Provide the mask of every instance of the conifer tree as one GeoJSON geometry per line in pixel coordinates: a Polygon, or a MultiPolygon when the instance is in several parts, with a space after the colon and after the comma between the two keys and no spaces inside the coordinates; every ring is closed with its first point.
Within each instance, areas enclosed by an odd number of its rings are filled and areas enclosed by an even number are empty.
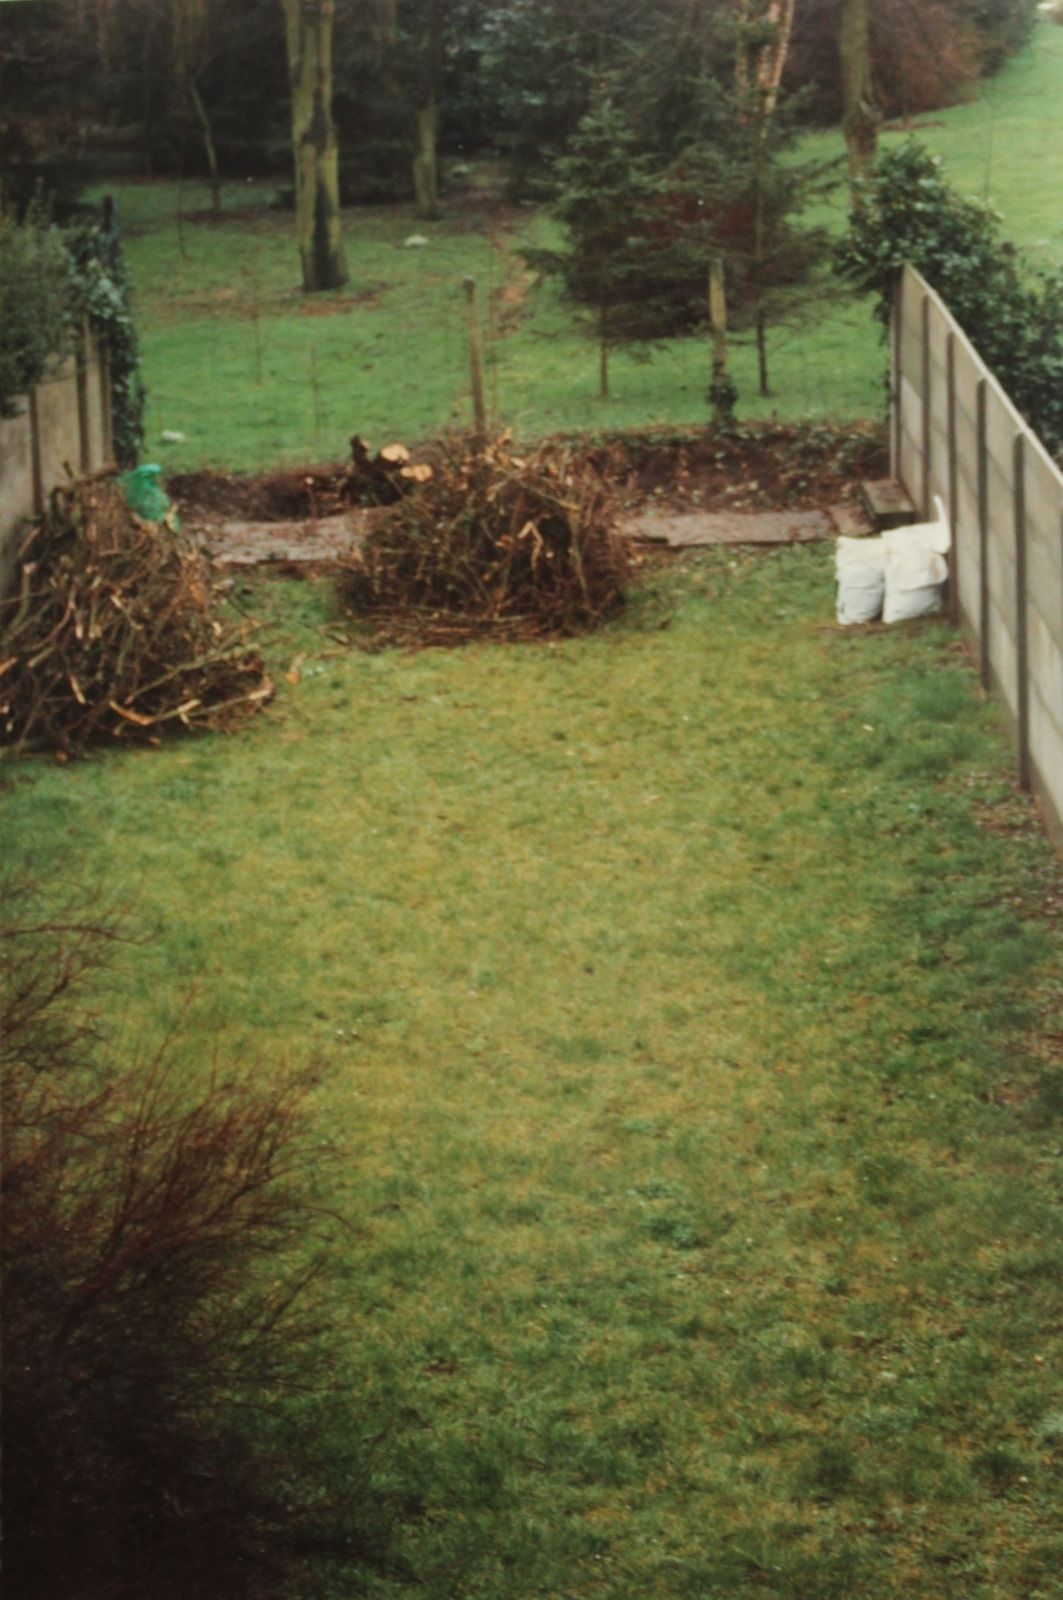
{"type": "Polygon", "coordinates": [[[566,295],[587,309],[587,328],[599,347],[599,394],[609,396],[609,355],[615,346],[646,338],[648,302],[651,298],[661,245],[654,235],[653,200],[661,188],[647,157],[639,152],[633,131],[618,104],[610,82],[601,81],[566,153],[555,165],[557,192],[553,210],[566,232],[562,250],[529,252],[531,263],[562,278],[566,295]]]}

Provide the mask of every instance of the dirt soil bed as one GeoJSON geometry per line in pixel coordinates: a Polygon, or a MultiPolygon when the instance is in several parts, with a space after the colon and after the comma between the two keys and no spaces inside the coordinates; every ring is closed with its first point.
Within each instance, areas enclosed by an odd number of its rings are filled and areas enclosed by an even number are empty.
{"type": "MultiPolygon", "coordinates": [[[[707,430],[683,434],[662,430],[610,435],[591,442],[567,441],[608,479],[626,511],[645,505],[678,510],[812,510],[852,498],[860,478],[882,476],[887,470],[885,430],[868,425],[839,428],[776,425],[721,435],[707,430]]],[[[166,486],[185,516],[196,522],[223,520],[278,522],[327,517],[367,503],[367,486],[350,466],[335,462],[252,476],[206,471],[170,476],[166,486]]],[[[431,445],[414,451],[414,459],[432,459],[431,445]]]]}

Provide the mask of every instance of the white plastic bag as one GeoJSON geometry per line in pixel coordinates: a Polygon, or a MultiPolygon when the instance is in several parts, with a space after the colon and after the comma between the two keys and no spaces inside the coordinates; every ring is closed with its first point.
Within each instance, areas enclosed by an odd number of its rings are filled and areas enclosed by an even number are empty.
{"type": "Polygon", "coordinates": [[[836,541],[837,621],[844,626],[860,624],[876,620],[882,611],[885,587],[885,551],[883,537],[855,538],[841,536],[836,541]]]}
{"type": "Polygon", "coordinates": [[[951,545],[951,534],[947,515],[941,497],[935,496],[937,521],[889,530],[883,536],[885,551],[885,588],[882,620],[888,624],[915,618],[940,610],[943,599],[943,587],[948,575],[948,566],[945,556],[951,545]]]}

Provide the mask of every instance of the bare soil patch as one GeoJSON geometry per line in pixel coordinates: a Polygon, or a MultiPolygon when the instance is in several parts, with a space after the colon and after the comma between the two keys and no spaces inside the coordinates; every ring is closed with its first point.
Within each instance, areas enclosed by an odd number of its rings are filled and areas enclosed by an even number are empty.
{"type": "MultiPolygon", "coordinates": [[[[610,435],[590,442],[562,440],[610,483],[626,511],[642,507],[683,511],[812,510],[854,499],[858,480],[887,471],[887,449],[884,429],[869,425],[839,429],[775,425],[723,435],[707,430],[682,435],[664,430],[610,435]]],[[[203,471],[171,476],[166,485],[184,513],[196,519],[218,518],[253,522],[286,521],[330,516],[373,501],[369,485],[346,463],[326,463],[255,475],[203,471]]],[[[440,447],[428,442],[412,449],[413,460],[433,461],[440,447]]]]}

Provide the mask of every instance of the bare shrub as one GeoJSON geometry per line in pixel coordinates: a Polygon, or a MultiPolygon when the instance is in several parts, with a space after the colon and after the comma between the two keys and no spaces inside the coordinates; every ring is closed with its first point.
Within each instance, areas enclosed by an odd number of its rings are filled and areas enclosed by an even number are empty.
{"type": "Polygon", "coordinates": [[[11,1592],[27,1600],[103,1600],[108,1597],[196,1600],[291,1594],[309,1552],[358,1560],[382,1537],[348,1482],[335,1487],[336,1445],[318,1431],[323,1397],[336,1407],[322,1271],[325,1221],[314,1201],[313,1175],[322,1155],[305,1115],[306,1074],[263,1087],[244,1075],[212,1075],[192,1095],[180,1084],[172,1042],[142,1062],[104,1064],[97,1028],[78,1001],[116,927],[34,908],[24,889],[0,895],[0,1053],[5,1119],[3,1242],[6,1573],[11,1592]]]}

